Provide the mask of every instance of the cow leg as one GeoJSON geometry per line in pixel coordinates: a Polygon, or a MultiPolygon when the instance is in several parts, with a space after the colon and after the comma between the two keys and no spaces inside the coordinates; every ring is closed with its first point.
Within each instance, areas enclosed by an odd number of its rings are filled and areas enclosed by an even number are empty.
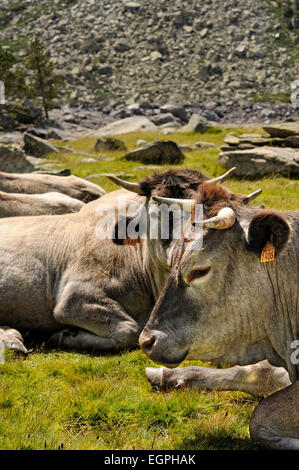
{"type": "Polygon", "coordinates": [[[23,343],[23,339],[21,334],[18,331],[7,326],[1,326],[0,329],[0,349],[7,350],[11,350],[20,352],[24,354],[28,352],[23,343]]]}
{"type": "Polygon", "coordinates": [[[299,395],[299,380],[286,388],[277,392],[263,400],[254,411],[250,423],[250,434],[252,439],[263,446],[267,448],[279,450],[299,450],[299,409],[298,405],[299,395]]]}
{"type": "Polygon", "coordinates": [[[65,329],[52,335],[49,341],[50,343],[62,348],[74,348],[83,350],[102,351],[115,351],[127,348],[138,344],[138,338],[142,327],[139,326],[136,321],[127,314],[119,303],[106,297],[101,299],[84,298],[84,295],[70,296],[55,307],[54,316],[56,320],[65,326],[75,327],[77,331],[65,329]]]}
{"type": "Polygon", "coordinates": [[[213,369],[204,367],[194,366],[170,369],[166,368],[146,368],[146,375],[151,383],[161,388],[167,388],[190,387],[200,390],[218,390],[243,391],[251,394],[255,396],[264,396],[275,392],[280,389],[290,385],[289,375],[285,369],[271,366],[267,361],[263,361],[256,364],[247,366],[237,366],[225,369],[213,369]]]}

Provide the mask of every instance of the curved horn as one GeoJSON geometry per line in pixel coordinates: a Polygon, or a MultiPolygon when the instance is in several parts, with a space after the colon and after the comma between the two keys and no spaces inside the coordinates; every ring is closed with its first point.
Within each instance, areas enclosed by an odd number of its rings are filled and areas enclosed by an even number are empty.
{"type": "Polygon", "coordinates": [[[216,178],[211,179],[206,181],[205,183],[207,184],[208,183],[222,182],[226,180],[229,176],[235,172],[237,168],[235,167],[232,168],[222,175],[216,178]]]}
{"type": "Polygon", "coordinates": [[[254,199],[259,196],[262,192],[262,189],[258,189],[258,190],[250,194],[244,199],[244,203],[246,204],[250,201],[254,199]]]}
{"type": "Polygon", "coordinates": [[[119,178],[114,175],[110,174],[106,174],[105,176],[118,185],[132,192],[142,195],[144,195],[144,193],[141,189],[138,183],[136,183],[128,182],[119,178]]]}
{"type": "Polygon", "coordinates": [[[152,196],[152,199],[160,203],[164,203],[168,205],[178,204],[181,208],[188,210],[191,212],[193,205],[194,207],[195,201],[194,199],[183,199],[169,198],[156,196],[152,196]]]}
{"type": "Polygon", "coordinates": [[[224,230],[222,229],[227,229],[233,226],[235,222],[236,218],[235,212],[229,207],[224,207],[224,208],[220,210],[216,216],[209,219],[203,221],[199,223],[195,223],[194,225],[201,225],[205,228],[210,228],[224,230]]]}

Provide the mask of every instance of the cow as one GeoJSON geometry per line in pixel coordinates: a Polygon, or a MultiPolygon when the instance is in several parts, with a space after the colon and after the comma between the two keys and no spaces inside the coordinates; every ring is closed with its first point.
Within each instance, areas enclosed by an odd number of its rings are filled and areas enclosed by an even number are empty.
{"type": "Polygon", "coordinates": [[[80,211],[85,204],[81,201],[70,197],[65,194],[55,192],[40,194],[32,194],[6,193],[0,190],[0,218],[21,216],[44,215],[48,214],[48,215],[72,213],[80,211]]]}
{"type": "Polygon", "coordinates": [[[100,186],[73,175],[67,176],[58,176],[45,174],[29,173],[20,174],[0,172],[0,191],[11,193],[39,194],[51,192],[57,192],[65,194],[75,199],[82,200],[85,204],[99,198],[105,194],[105,192],[100,186]]]}
{"type": "MultiPolygon", "coordinates": [[[[148,370],[146,374],[156,382],[164,375],[173,383],[187,382],[194,386],[207,377],[195,367],[185,371],[176,367],[185,359],[222,362],[237,366],[236,375],[241,366],[249,367],[261,361],[268,361],[272,366],[288,371],[290,384],[264,399],[256,408],[250,421],[250,434],[253,440],[270,449],[299,449],[299,340],[299,286],[298,282],[299,266],[299,212],[277,212],[273,210],[245,206],[231,199],[224,188],[219,184],[207,186],[204,181],[197,200],[184,202],[202,204],[205,220],[196,220],[192,214],[181,240],[177,241],[173,252],[171,273],[161,294],[139,339],[139,343],[145,354],[155,362],[173,370],[174,374],[148,370]],[[202,244],[196,235],[202,233],[202,244]]],[[[156,197],[156,202],[170,204],[176,200],[156,197]]]]}
{"type": "MultiPolygon", "coordinates": [[[[154,195],[185,197],[195,197],[203,181],[210,185],[215,181],[224,181],[233,171],[228,172],[220,178],[212,180],[199,172],[185,169],[153,174],[139,183],[126,182],[113,176],[109,177],[124,189],[106,194],[99,200],[86,204],[79,213],[60,216],[43,216],[14,219],[13,223],[6,220],[0,221],[0,257],[1,261],[0,306],[0,325],[7,325],[0,330],[0,339],[5,348],[27,352],[20,334],[14,329],[27,330],[44,330],[51,336],[49,344],[65,348],[100,351],[114,351],[137,345],[138,336],[148,319],[151,310],[170,272],[170,261],[174,243],[172,239],[145,240],[134,247],[126,244],[126,240],[116,237],[100,241],[95,234],[97,224],[102,223],[101,214],[97,217],[97,210],[107,206],[112,214],[120,198],[125,198],[127,204],[148,205],[154,195]]],[[[231,387],[239,389],[241,381],[247,391],[254,393],[254,384],[261,382],[252,380],[252,370],[245,369],[241,380],[231,380],[231,387]]],[[[285,377],[272,380],[275,370],[268,364],[266,370],[272,381],[268,388],[272,391],[285,386],[285,377]]],[[[261,192],[257,191],[248,196],[241,196],[229,192],[230,197],[246,205],[261,192]]],[[[205,369],[206,375],[215,374],[214,369],[205,369]]],[[[113,231],[115,221],[111,220],[109,230],[113,231]]]]}
{"type": "MultiPolygon", "coordinates": [[[[125,203],[130,206],[133,202],[140,206],[148,203],[152,193],[166,196],[193,197],[202,183],[210,178],[194,170],[171,170],[163,173],[155,174],[138,183],[130,183],[120,180],[112,175],[109,177],[124,188],[88,204],[76,214],[8,218],[0,220],[0,324],[4,325],[0,331],[0,339],[4,348],[27,353],[22,338],[16,330],[42,330],[51,333],[50,343],[61,347],[97,351],[116,351],[135,344],[169,272],[165,254],[170,249],[169,244],[159,240],[152,241],[152,252],[145,243],[124,247],[125,239],[112,238],[98,239],[96,229],[102,218],[97,216],[97,211],[108,206],[112,215],[120,197],[126,196],[125,203]]],[[[109,228],[112,234],[116,223],[112,217],[109,228]]]]}

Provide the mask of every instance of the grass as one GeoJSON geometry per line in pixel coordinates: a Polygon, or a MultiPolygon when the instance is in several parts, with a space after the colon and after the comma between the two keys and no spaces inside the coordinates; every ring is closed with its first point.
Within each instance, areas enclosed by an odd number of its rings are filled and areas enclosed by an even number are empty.
{"type": "MultiPolygon", "coordinates": [[[[145,367],[154,365],[138,350],[111,355],[93,355],[75,352],[44,351],[33,346],[26,360],[8,358],[7,364],[0,365],[0,449],[156,449],[190,450],[197,449],[256,449],[249,437],[248,423],[258,400],[242,392],[198,392],[194,390],[178,390],[162,393],[152,389],[144,374],[145,367]]],[[[139,180],[152,172],[150,168],[136,169],[143,164],[121,160],[123,152],[101,152],[105,158],[94,163],[81,162],[86,157],[61,151],[59,155],[50,156],[49,161],[58,168],[62,166],[71,168],[72,173],[82,177],[109,172],[123,175],[126,179],[139,180]]],[[[298,210],[299,190],[298,181],[273,177],[253,181],[230,179],[225,185],[236,192],[249,193],[260,187],[265,191],[259,200],[276,209],[298,210]]],[[[135,133],[119,136],[125,143],[128,149],[136,148],[136,141],[141,138],[149,142],[159,139],[170,140],[191,145],[200,140],[212,142],[218,146],[222,145],[224,136],[229,132],[261,132],[261,129],[228,128],[213,130],[203,135],[178,133],[168,136],[155,133],[135,133]]],[[[185,152],[186,158],[183,166],[198,169],[213,177],[224,172],[218,163],[218,149],[185,152]]],[[[62,144],[71,146],[77,152],[96,154],[93,147],[97,138],[87,138],[62,144]]],[[[99,176],[91,179],[109,191],[117,188],[112,182],[99,176]]],[[[194,361],[193,365],[218,366],[194,361]]],[[[161,170],[169,168],[161,165],[161,170]]],[[[186,361],[183,366],[192,364],[186,361]]]]}
{"type": "Polygon", "coordinates": [[[110,356],[93,356],[71,352],[37,352],[31,351],[27,361],[18,360],[10,361],[0,367],[0,449],[104,449],[108,450],[119,449],[129,450],[136,449],[250,449],[255,448],[249,439],[248,430],[249,418],[256,404],[256,400],[240,392],[211,393],[181,390],[165,393],[155,392],[145,378],[144,367],[152,364],[139,350],[110,356]]]}

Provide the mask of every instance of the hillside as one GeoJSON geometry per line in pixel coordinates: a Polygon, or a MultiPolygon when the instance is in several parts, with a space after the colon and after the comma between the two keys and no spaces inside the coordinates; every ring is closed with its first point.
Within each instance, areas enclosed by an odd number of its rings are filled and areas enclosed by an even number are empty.
{"type": "MultiPolygon", "coordinates": [[[[61,102],[92,105],[143,102],[192,104],[196,103],[219,102],[224,103],[254,101],[290,101],[290,85],[298,76],[298,20],[294,11],[279,7],[280,1],[260,0],[229,0],[225,2],[218,0],[142,0],[135,1],[116,0],[2,0],[0,18],[0,42],[9,50],[17,54],[20,59],[26,55],[28,42],[36,35],[43,39],[55,63],[56,69],[64,75],[64,87],[61,93],[61,102]]],[[[281,2],[286,6],[292,0],[281,2]]]]}

